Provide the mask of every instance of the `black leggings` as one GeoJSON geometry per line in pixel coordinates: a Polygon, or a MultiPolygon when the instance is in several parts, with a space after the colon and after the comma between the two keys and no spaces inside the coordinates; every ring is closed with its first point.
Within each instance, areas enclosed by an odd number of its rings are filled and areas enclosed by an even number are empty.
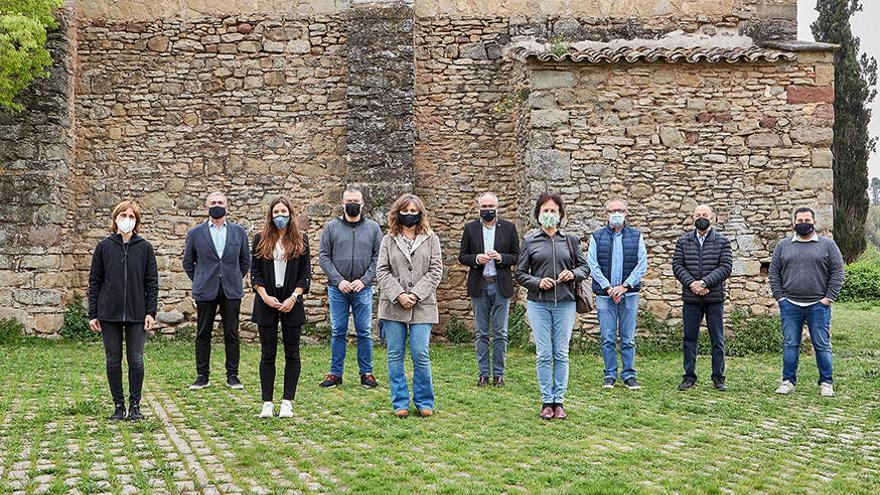
{"type": "Polygon", "coordinates": [[[139,404],[141,399],[142,386],[144,378],[144,363],[143,358],[146,335],[143,323],[123,323],[101,321],[103,345],[105,349],[106,371],[112,397],[115,405],[125,405],[122,381],[122,359],[123,337],[124,335],[130,394],[129,399],[131,404],[139,404]]]}
{"type": "MultiPolygon", "coordinates": [[[[258,326],[262,352],[259,368],[263,402],[269,402],[273,401],[276,364],[275,365],[278,343],[278,329],[274,326],[258,326]]],[[[299,349],[301,332],[301,326],[289,327],[282,325],[281,330],[284,348],[285,362],[284,373],[283,400],[294,400],[301,369],[301,362],[299,349]]]]}

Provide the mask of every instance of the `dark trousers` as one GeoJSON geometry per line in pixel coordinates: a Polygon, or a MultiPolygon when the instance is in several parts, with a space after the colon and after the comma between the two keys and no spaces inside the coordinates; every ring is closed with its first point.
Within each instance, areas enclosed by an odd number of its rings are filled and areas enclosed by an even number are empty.
{"type": "MultiPolygon", "coordinates": [[[[276,358],[278,343],[278,329],[274,326],[258,326],[261,344],[261,358],[259,368],[262,398],[265,403],[273,400],[276,369],[276,358]]],[[[301,326],[289,327],[282,324],[281,331],[283,342],[285,359],[283,393],[283,400],[294,400],[297,386],[301,371],[300,346],[301,326]]]]}
{"type": "Polygon", "coordinates": [[[197,301],[197,330],[195,346],[196,358],[196,369],[199,376],[208,377],[210,372],[211,341],[215,316],[219,308],[224,335],[226,362],[226,370],[227,378],[238,375],[238,370],[240,355],[239,324],[240,299],[225,299],[222,286],[215,301],[197,301]]]}
{"type": "Polygon", "coordinates": [[[101,322],[102,336],[105,351],[106,371],[112,397],[115,405],[124,405],[125,401],[122,380],[122,363],[123,341],[124,337],[129,382],[130,404],[140,404],[142,388],[144,376],[144,364],[143,357],[146,334],[143,323],[127,323],[101,322]]]}
{"type": "Polygon", "coordinates": [[[683,321],[684,333],[683,344],[684,378],[696,380],[696,363],[699,329],[704,317],[707,325],[711,343],[712,377],[713,381],[724,381],[724,351],[723,303],[689,303],[685,302],[683,306],[683,321]]]}

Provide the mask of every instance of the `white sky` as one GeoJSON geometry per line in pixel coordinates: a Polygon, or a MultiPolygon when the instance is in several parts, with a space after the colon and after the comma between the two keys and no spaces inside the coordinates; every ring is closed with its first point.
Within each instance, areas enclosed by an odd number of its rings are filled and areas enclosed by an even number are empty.
{"type": "MultiPolygon", "coordinates": [[[[855,15],[852,21],[853,34],[861,39],[860,48],[861,52],[880,60],[880,32],[876,24],[880,16],[880,0],[862,0],[863,10],[855,15]]],[[[816,0],[798,0],[798,23],[799,39],[812,40],[813,38],[810,26],[817,16],[815,9],[816,0]]],[[[875,136],[880,136],[880,96],[871,104],[872,112],[872,120],[870,126],[870,135],[875,136]]],[[[869,160],[869,177],[880,177],[880,155],[876,150],[869,160]]]]}

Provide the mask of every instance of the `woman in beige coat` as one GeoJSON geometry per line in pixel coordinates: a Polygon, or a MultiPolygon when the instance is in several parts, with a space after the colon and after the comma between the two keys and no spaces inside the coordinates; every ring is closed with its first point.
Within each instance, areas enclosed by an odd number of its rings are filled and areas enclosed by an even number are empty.
{"type": "Polygon", "coordinates": [[[382,240],[377,265],[377,280],[381,291],[378,311],[386,335],[389,382],[392,404],[395,415],[401,418],[408,417],[410,404],[409,391],[404,368],[404,358],[408,333],[413,367],[413,401],[420,415],[425,417],[433,415],[434,397],[430,366],[429,345],[432,327],[438,322],[436,291],[442,277],[442,262],[439,238],[430,229],[423,200],[412,194],[404,194],[395,201],[389,213],[389,232],[382,240]]]}

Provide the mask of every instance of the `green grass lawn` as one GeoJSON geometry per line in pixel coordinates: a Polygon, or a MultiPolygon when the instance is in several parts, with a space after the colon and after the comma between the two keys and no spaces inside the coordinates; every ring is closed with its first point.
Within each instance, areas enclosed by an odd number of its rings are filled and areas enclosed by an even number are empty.
{"type": "MultiPolygon", "coordinates": [[[[699,357],[700,383],[695,391],[677,392],[682,360],[678,354],[640,356],[636,359],[643,390],[601,389],[602,367],[599,355],[572,355],[566,421],[544,422],[537,418],[540,404],[532,353],[510,351],[505,389],[477,389],[472,347],[433,346],[431,353],[437,403],[434,417],[399,420],[391,415],[384,352],[377,347],[374,358],[380,389],[367,391],[358,385],[354,347],[349,348],[344,386],[327,391],[316,387],[329,363],[328,345],[303,347],[303,370],[293,420],[258,420],[259,407],[258,346],[247,345],[242,352],[241,378],[247,390],[238,393],[221,386],[223,349],[216,345],[212,359],[215,382],[210,389],[194,393],[185,388],[194,379],[193,344],[149,342],[144,403],[147,422],[110,424],[104,419],[111,411],[100,344],[29,341],[0,349],[0,493],[450,493],[804,493],[880,493],[880,413],[877,390],[880,380],[880,308],[836,306],[833,326],[836,398],[824,399],[817,394],[815,360],[804,354],[796,393],[785,397],[773,395],[780,373],[780,355],[727,359],[729,392],[721,394],[710,388],[708,355],[699,357]]],[[[279,355],[278,397],[282,360],[279,355]]]]}

